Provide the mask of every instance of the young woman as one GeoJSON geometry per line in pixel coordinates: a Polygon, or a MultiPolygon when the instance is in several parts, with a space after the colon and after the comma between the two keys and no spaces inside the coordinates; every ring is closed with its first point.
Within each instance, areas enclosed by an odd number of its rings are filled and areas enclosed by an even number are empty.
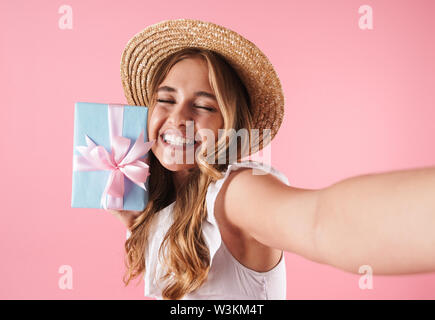
{"type": "Polygon", "coordinates": [[[148,138],[155,141],[150,154],[149,203],[143,212],[109,210],[127,225],[125,284],[145,272],[145,295],[162,299],[286,299],[286,287],[284,251],[293,252],[313,261],[331,265],[346,271],[357,273],[361,265],[369,265],[375,274],[396,274],[435,271],[435,169],[431,168],[369,175],[350,178],[323,189],[313,190],[291,187],[283,174],[274,168],[257,162],[239,160],[265,146],[269,140],[262,134],[260,139],[251,134],[253,129],[270,129],[272,139],[282,121],[283,99],[279,81],[267,59],[255,45],[234,32],[215,24],[194,20],[171,20],[150,26],[130,40],[123,54],[121,70],[124,88],[129,104],[149,106],[148,138]],[[241,132],[248,132],[248,143],[239,142],[234,134],[220,136],[219,132],[241,132]],[[193,161],[187,161],[189,153],[194,155],[193,161]],[[194,133],[194,140],[186,132],[194,133]]]}

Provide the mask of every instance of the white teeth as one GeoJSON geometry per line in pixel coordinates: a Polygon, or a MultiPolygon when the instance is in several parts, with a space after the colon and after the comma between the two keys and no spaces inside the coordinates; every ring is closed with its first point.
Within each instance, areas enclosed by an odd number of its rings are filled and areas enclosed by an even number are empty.
{"type": "Polygon", "coordinates": [[[185,144],[192,145],[194,144],[194,140],[190,139],[185,139],[181,137],[169,134],[163,134],[163,140],[168,143],[171,144],[179,146],[183,146],[185,144]]]}

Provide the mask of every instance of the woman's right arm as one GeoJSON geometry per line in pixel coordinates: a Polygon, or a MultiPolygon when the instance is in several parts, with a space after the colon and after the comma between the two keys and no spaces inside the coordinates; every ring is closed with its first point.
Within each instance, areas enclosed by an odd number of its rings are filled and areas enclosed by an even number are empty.
{"type": "Polygon", "coordinates": [[[110,212],[112,214],[118,218],[127,228],[130,232],[136,217],[137,218],[142,212],[140,211],[133,211],[119,210],[107,209],[106,211],[110,212]]]}

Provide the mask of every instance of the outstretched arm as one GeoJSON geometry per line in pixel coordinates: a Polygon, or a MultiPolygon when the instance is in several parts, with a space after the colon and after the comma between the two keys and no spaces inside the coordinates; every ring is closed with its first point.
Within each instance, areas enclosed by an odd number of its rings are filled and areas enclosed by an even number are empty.
{"type": "Polygon", "coordinates": [[[357,273],[360,265],[370,265],[374,274],[397,274],[427,272],[435,271],[435,168],[419,168],[421,169],[406,170],[359,176],[341,181],[323,190],[319,202],[317,222],[317,242],[322,261],[345,270],[357,273]]]}
{"type": "Polygon", "coordinates": [[[435,168],[425,168],[359,176],[343,180],[324,189],[317,190],[301,189],[287,186],[271,175],[253,175],[251,169],[246,169],[233,173],[229,180],[224,202],[225,213],[229,221],[244,230],[261,243],[267,246],[295,253],[317,262],[331,265],[346,271],[357,273],[361,265],[370,265],[375,274],[397,274],[435,271],[435,168]]]}

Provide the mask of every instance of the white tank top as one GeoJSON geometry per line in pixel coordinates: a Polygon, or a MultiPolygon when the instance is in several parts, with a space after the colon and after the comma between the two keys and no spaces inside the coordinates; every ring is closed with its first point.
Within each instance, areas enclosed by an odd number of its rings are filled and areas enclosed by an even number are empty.
{"type": "MultiPolygon", "coordinates": [[[[214,205],[216,197],[224,182],[228,177],[230,172],[242,167],[247,167],[261,170],[274,175],[287,185],[289,185],[288,179],[284,174],[272,167],[255,161],[242,161],[244,162],[230,164],[223,178],[210,184],[207,191],[206,199],[208,215],[203,224],[203,237],[210,251],[211,267],[207,279],[200,288],[184,296],[183,300],[213,299],[218,300],[251,300],[286,299],[286,270],[284,252],[282,252],[280,262],[272,269],[266,272],[257,272],[246,267],[233,257],[222,240],[218,225],[214,216],[214,205]]],[[[151,234],[148,249],[145,253],[146,272],[144,276],[145,288],[144,296],[158,299],[162,299],[161,294],[165,284],[157,279],[164,274],[161,263],[158,258],[158,252],[164,236],[172,222],[172,211],[175,201],[157,213],[150,227],[151,234]]],[[[127,239],[131,235],[127,229],[127,239]]]]}

